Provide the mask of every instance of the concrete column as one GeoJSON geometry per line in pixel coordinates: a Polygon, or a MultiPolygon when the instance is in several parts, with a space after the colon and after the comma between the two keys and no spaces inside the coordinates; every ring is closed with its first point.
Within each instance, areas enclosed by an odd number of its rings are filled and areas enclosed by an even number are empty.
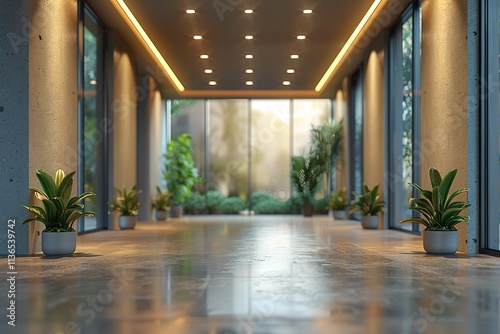
{"type": "MultiPolygon", "coordinates": [[[[422,0],[422,40],[421,73],[421,167],[422,181],[424,188],[430,188],[428,173],[428,168],[434,165],[442,174],[456,168],[458,172],[454,185],[454,189],[468,186],[468,116],[467,112],[468,76],[468,57],[467,24],[468,14],[467,1],[443,0],[422,0]]],[[[463,223],[456,227],[459,229],[459,250],[467,253],[468,233],[468,226],[463,223]]]]}
{"type": "Polygon", "coordinates": [[[45,228],[40,223],[21,226],[21,221],[28,217],[27,211],[20,206],[34,203],[33,196],[29,197],[28,185],[39,186],[35,173],[37,169],[43,169],[53,174],[59,168],[69,171],[76,170],[78,153],[77,142],[77,1],[35,0],[12,1],[0,0],[0,49],[4,51],[0,55],[0,111],[0,166],[2,201],[0,201],[0,254],[6,254],[7,219],[16,219],[16,254],[27,254],[40,251],[40,232],[45,228]]]}
{"type": "Polygon", "coordinates": [[[29,0],[19,1],[0,0],[0,51],[0,110],[0,190],[1,194],[0,207],[0,254],[7,254],[8,220],[15,220],[16,254],[28,254],[29,248],[29,234],[27,225],[21,225],[22,220],[27,217],[27,211],[20,205],[28,204],[29,166],[29,79],[28,63],[29,57],[28,39],[29,17],[29,0]]]}

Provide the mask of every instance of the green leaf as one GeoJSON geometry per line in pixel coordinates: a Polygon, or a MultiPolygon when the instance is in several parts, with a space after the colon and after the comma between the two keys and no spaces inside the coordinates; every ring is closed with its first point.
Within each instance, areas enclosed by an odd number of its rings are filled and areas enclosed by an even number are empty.
{"type": "Polygon", "coordinates": [[[423,225],[427,227],[429,227],[430,226],[428,222],[421,218],[414,217],[406,219],[405,219],[399,222],[399,224],[412,223],[418,223],[423,225]]]}
{"type": "Polygon", "coordinates": [[[432,166],[429,170],[429,175],[431,183],[431,187],[433,188],[440,185],[441,181],[441,176],[439,172],[433,167],[432,166]]]}
{"type": "Polygon", "coordinates": [[[451,171],[447,174],[445,176],[439,185],[439,193],[442,200],[442,201],[441,205],[444,206],[445,205],[446,197],[447,199],[452,184],[457,173],[457,169],[451,171]]]}
{"type": "Polygon", "coordinates": [[[57,193],[57,197],[61,197],[62,198],[64,203],[67,203],[70,198],[73,185],[73,175],[77,172],[73,171],[65,176],[62,180],[58,189],[57,193]]]}
{"type": "Polygon", "coordinates": [[[36,175],[42,187],[42,188],[47,196],[49,198],[57,196],[56,188],[54,180],[51,175],[44,171],[40,169],[36,171],[36,175]]]}

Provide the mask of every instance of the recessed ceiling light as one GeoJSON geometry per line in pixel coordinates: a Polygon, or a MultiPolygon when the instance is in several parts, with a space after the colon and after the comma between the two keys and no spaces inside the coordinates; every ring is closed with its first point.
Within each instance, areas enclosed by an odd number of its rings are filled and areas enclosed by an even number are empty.
{"type": "Polygon", "coordinates": [[[89,83],[91,85],[96,85],[97,83],[97,81],[95,80],[90,80],[89,83]]]}
{"type": "Polygon", "coordinates": [[[204,54],[199,56],[201,57],[199,58],[204,59],[208,59],[209,57],[209,56],[204,54]]]}
{"type": "Polygon", "coordinates": [[[200,35],[196,35],[192,37],[196,40],[201,40],[202,38],[202,36],[200,35]]]}
{"type": "Polygon", "coordinates": [[[214,72],[213,71],[212,69],[205,69],[204,72],[205,73],[209,74],[214,72]]]}
{"type": "Polygon", "coordinates": [[[287,69],[287,71],[286,72],[290,74],[296,73],[295,72],[295,70],[293,69],[287,69]]]}
{"type": "Polygon", "coordinates": [[[291,55],[290,58],[293,59],[299,59],[299,55],[291,55]]]}
{"type": "Polygon", "coordinates": [[[248,86],[249,86],[253,85],[253,81],[246,81],[245,85],[246,84],[248,86]]]}
{"type": "Polygon", "coordinates": [[[297,39],[302,40],[303,40],[307,37],[304,35],[299,35],[298,34],[297,39]]]}
{"type": "Polygon", "coordinates": [[[253,13],[253,10],[251,9],[247,9],[244,11],[246,14],[250,14],[253,13]]]}
{"type": "Polygon", "coordinates": [[[217,82],[215,81],[209,81],[209,83],[207,83],[211,86],[213,86],[217,85],[217,82]]]}
{"type": "Polygon", "coordinates": [[[303,10],[303,13],[306,14],[311,14],[312,12],[312,10],[310,9],[307,9],[303,10]]]}
{"type": "Polygon", "coordinates": [[[193,9],[187,9],[186,12],[188,14],[195,14],[196,11],[193,9]]]}
{"type": "Polygon", "coordinates": [[[244,71],[248,74],[252,74],[254,72],[253,69],[247,69],[244,71]]]}
{"type": "Polygon", "coordinates": [[[253,59],[253,55],[248,54],[244,56],[246,57],[244,58],[249,59],[253,59]]]}
{"type": "Polygon", "coordinates": [[[251,35],[247,35],[246,34],[245,39],[250,40],[254,39],[253,38],[253,36],[251,35]]]}
{"type": "Polygon", "coordinates": [[[288,86],[292,83],[289,81],[283,81],[283,83],[282,84],[286,86],[288,86]]]}

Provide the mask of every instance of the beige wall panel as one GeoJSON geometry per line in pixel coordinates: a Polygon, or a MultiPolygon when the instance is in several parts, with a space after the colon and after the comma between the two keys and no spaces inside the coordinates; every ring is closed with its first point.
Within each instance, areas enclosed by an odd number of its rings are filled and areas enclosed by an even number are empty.
{"type": "MultiPolygon", "coordinates": [[[[467,14],[467,1],[445,0],[422,0],[422,12],[421,101],[421,146],[422,162],[421,171],[424,188],[429,188],[428,170],[431,165],[443,172],[458,168],[459,172],[454,184],[455,188],[467,186],[467,14]]],[[[458,226],[459,232],[459,251],[466,251],[467,226],[462,225],[458,226]]]]}
{"type": "Polygon", "coordinates": [[[364,78],[364,104],[363,137],[363,169],[364,181],[370,188],[377,184],[380,185],[380,191],[383,191],[384,175],[384,161],[385,157],[384,142],[384,124],[385,120],[384,113],[384,51],[373,51],[369,54],[365,69],[364,78]]]}
{"type": "MultiPolygon", "coordinates": [[[[78,152],[77,147],[77,92],[77,0],[59,1],[53,0],[37,1],[29,1],[30,6],[29,31],[29,135],[29,166],[30,174],[29,181],[30,185],[39,185],[35,173],[37,169],[44,169],[53,175],[59,167],[68,172],[77,169],[78,152]]],[[[41,239],[38,233],[45,228],[41,223],[30,225],[30,252],[41,252],[41,239]]],[[[76,181],[73,192],[76,194],[76,181]]],[[[74,181],[78,180],[76,175],[74,181]]]]}

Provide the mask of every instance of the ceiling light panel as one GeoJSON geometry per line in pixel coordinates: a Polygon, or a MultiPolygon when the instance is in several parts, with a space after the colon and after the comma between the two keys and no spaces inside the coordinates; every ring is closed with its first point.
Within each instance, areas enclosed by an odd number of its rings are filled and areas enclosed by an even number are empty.
{"type": "Polygon", "coordinates": [[[197,12],[193,9],[187,9],[186,12],[188,14],[194,14],[197,12]]]}
{"type": "Polygon", "coordinates": [[[244,12],[247,14],[252,14],[253,12],[253,10],[251,9],[246,9],[244,12]]]}
{"type": "Polygon", "coordinates": [[[199,56],[201,57],[199,58],[204,59],[208,59],[209,57],[209,56],[204,54],[199,56]]]}
{"type": "Polygon", "coordinates": [[[303,12],[305,14],[311,14],[312,12],[312,10],[310,9],[304,9],[303,12]]]}
{"type": "Polygon", "coordinates": [[[197,35],[193,36],[193,39],[197,40],[201,40],[202,38],[202,36],[200,35],[197,35]]]}

